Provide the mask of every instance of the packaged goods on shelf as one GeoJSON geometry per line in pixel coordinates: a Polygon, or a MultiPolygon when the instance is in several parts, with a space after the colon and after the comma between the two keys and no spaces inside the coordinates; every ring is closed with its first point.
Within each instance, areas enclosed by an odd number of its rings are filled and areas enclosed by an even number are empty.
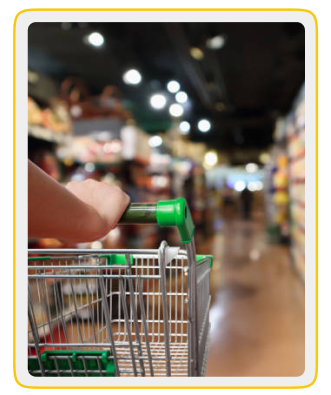
{"type": "Polygon", "coordinates": [[[301,206],[305,207],[305,203],[304,199],[305,195],[305,184],[302,182],[298,182],[296,183],[292,183],[291,186],[291,200],[292,202],[296,202],[299,206],[301,206]]]}
{"type": "Polygon", "coordinates": [[[61,83],[61,89],[60,98],[66,102],[70,110],[70,113],[74,121],[82,120],[103,119],[116,119],[125,120],[131,118],[131,112],[124,108],[122,102],[122,93],[116,86],[110,85],[105,86],[101,93],[101,94],[94,96],[90,95],[89,90],[84,80],[77,77],[69,76],[61,83]]]}
{"type": "Polygon", "coordinates": [[[203,163],[204,156],[207,150],[207,146],[203,143],[191,142],[186,138],[179,134],[178,129],[172,129],[167,132],[164,137],[164,143],[169,149],[172,153],[173,157],[178,158],[186,158],[191,159],[195,162],[199,164],[203,163]]]}
{"type": "Polygon", "coordinates": [[[148,167],[148,171],[151,173],[158,173],[160,174],[167,173],[171,170],[172,160],[171,162],[171,157],[169,154],[165,154],[157,153],[153,152],[150,157],[150,163],[148,167]]]}
{"type": "Polygon", "coordinates": [[[151,148],[148,142],[151,135],[148,135],[137,127],[133,125],[127,125],[123,126],[120,132],[121,139],[123,143],[123,159],[128,160],[139,160],[143,163],[149,164],[151,155],[151,148]]]}
{"type": "Polygon", "coordinates": [[[28,97],[28,124],[31,125],[39,125],[41,126],[43,122],[42,113],[42,112],[40,108],[36,102],[30,97],[28,97]]]}
{"type": "Polygon", "coordinates": [[[293,105],[292,110],[287,116],[284,121],[278,122],[275,135],[279,138],[271,154],[271,162],[266,168],[267,179],[269,180],[269,191],[266,196],[266,205],[267,209],[268,218],[269,225],[271,230],[273,224],[279,224],[283,223],[284,228],[289,232],[291,247],[290,248],[293,266],[297,269],[302,278],[304,278],[305,268],[304,260],[305,256],[305,104],[304,95],[305,89],[303,85],[293,105]]]}
{"type": "Polygon", "coordinates": [[[41,108],[34,99],[28,96],[28,125],[43,128],[50,131],[55,134],[59,133],[68,134],[72,133],[72,126],[68,109],[66,103],[60,100],[55,98],[50,100],[50,102],[47,107],[41,108]]]}
{"type": "Polygon", "coordinates": [[[108,141],[99,141],[94,138],[90,136],[81,136],[73,138],[71,146],[61,147],[57,150],[60,159],[71,158],[76,161],[83,163],[116,163],[122,161],[122,149],[123,145],[122,141],[116,139],[108,141]]]}
{"type": "Polygon", "coordinates": [[[286,153],[286,149],[284,146],[284,132],[282,129],[284,126],[284,122],[282,121],[277,123],[275,136],[279,138],[270,154],[270,161],[265,169],[265,204],[267,221],[268,237],[270,242],[276,242],[287,241],[289,236],[289,211],[288,206],[289,202],[288,185],[288,159],[286,153]]]}
{"type": "Polygon", "coordinates": [[[304,180],[305,168],[305,159],[303,155],[302,157],[296,158],[291,161],[289,167],[289,176],[291,180],[297,180],[297,182],[301,180],[303,181],[304,180]]]}
{"type": "Polygon", "coordinates": [[[64,133],[68,133],[68,134],[72,133],[72,124],[70,115],[68,107],[66,102],[57,98],[53,98],[50,102],[50,107],[52,111],[53,121],[53,123],[51,129],[55,131],[55,132],[64,133]]]}
{"type": "Polygon", "coordinates": [[[288,146],[288,153],[290,165],[289,168],[289,183],[290,205],[290,215],[291,219],[290,223],[291,235],[291,253],[293,265],[304,279],[305,273],[305,95],[305,87],[303,86],[296,99],[292,110],[287,119],[287,125],[286,130],[288,146]]]}

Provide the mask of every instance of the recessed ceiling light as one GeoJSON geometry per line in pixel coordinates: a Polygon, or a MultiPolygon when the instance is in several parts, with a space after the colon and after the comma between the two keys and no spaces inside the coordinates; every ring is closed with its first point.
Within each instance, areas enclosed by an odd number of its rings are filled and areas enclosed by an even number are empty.
{"type": "Polygon", "coordinates": [[[92,32],[87,36],[87,40],[89,44],[95,47],[99,47],[103,45],[104,43],[104,39],[103,35],[98,32],[92,32]]]}
{"type": "Polygon", "coordinates": [[[270,159],[270,155],[266,152],[262,152],[259,157],[260,162],[263,164],[264,164],[268,163],[270,159]]]}
{"type": "Polygon", "coordinates": [[[254,163],[248,163],[245,167],[246,171],[249,173],[253,173],[257,171],[258,169],[258,165],[254,163]]]}
{"type": "Polygon", "coordinates": [[[183,103],[187,102],[188,98],[188,95],[183,91],[181,91],[176,94],[175,98],[178,103],[183,103]]]}
{"type": "Polygon", "coordinates": [[[220,49],[224,46],[226,41],[225,36],[221,35],[218,35],[211,38],[210,38],[206,41],[206,45],[209,49],[216,50],[220,49]]]}
{"type": "Polygon", "coordinates": [[[191,128],[190,123],[186,121],[182,121],[179,125],[179,130],[181,134],[185,135],[189,133],[191,128]]]}
{"type": "Polygon", "coordinates": [[[123,80],[126,84],[131,85],[136,85],[140,83],[142,79],[142,77],[138,70],[134,69],[129,69],[131,70],[126,71],[123,76],[123,80]]]}
{"type": "Polygon", "coordinates": [[[241,181],[236,181],[234,187],[235,190],[239,192],[243,191],[246,187],[246,186],[245,182],[240,180],[241,181]]]}
{"type": "Polygon", "coordinates": [[[190,50],[190,54],[194,59],[198,60],[202,60],[204,58],[204,54],[202,50],[200,48],[196,47],[192,47],[190,50]]]}
{"type": "Polygon", "coordinates": [[[203,132],[204,133],[208,132],[211,128],[211,124],[207,119],[203,119],[198,122],[198,127],[199,131],[203,132]]]}
{"type": "Polygon", "coordinates": [[[180,88],[180,84],[177,81],[173,80],[171,81],[169,81],[167,85],[167,88],[169,92],[174,93],[178,92],[180,88]]]}
{"type": "Polygon", "coordinates": [[[214,151],[209,151],[205,154],[204,161],[205,163],[208,168],[215,166],[218,161],[218,156],[216,152],[214,151]]]}
{"type": "Polygon", "coordinates": [[[161,109],[165,107],[166,103],[166,98],[164,95],[160,94],[155,94],[151,96],[150,101],[151,106],[155,109],[161,109]]]}
{"type": "Polygon", "coordinates": [[[183,115],[184,111],[183,107],[179,104],[172,104],[169,109],[169,113],[174,117],[181,117],[179,116],[183,115]]]}
{"type": "Polygon", "coordinates": [[[162,139],[160,136],[155,135],[155,136],[150,137],[148,143],[151,146],[149,147],[155,148],[161,145],[162,145],[163,140],[162,139]]]}

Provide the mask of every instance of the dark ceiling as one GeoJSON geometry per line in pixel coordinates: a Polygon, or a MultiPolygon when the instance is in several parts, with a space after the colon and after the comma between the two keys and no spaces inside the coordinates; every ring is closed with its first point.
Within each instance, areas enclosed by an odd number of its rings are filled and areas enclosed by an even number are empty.
{"type": "Polygon", "coordinates": [[[136,119],[148,131],[157,132],[167,128],[170,121],[167,111],[153,111],[149,105],[149,97],[154,92],[165,91],[167,81],[174,78],[181,83],[181,88],[188,93],[190,101],[184,118],[192,123],[191,140],[204,141],[213,146],[229,150],[254,148],[261,149],[271,145],[275,118],[289,111],[291,104],[304,80],[305,40],[304,27],[297,23],[96,23],[82,24],[74,23],[64,26],[59,23],[33,23],[29,29],[29,69],[52,77],[58,84],[68,75],[79,76],[85,80],[92,94],[98,94],[106,84],[118,85],[124,93],[127,106],[133,110],[136,119]],[[138,86],[126,86],[122,80],[123,72],[130,68],[137,68],[143,76],[143,82],[138,86]],[[84,36],[95,29],[105,36],[105,44],[99,48],[88,46],[83,41],[84,36]],[[221,33],[226,39],[225,46],[217,51],[206,48],[206,40],[221,33]],[[197,120],[204,116],[212,121],[213,128],[209,133],[201,134],[195,127],[197,120]],[[199,61],[191,57],[189,51],[192,46],[202,48],[205,57],[199,61]],[[224,107],[219,112],[216,107],[224,107]]]}

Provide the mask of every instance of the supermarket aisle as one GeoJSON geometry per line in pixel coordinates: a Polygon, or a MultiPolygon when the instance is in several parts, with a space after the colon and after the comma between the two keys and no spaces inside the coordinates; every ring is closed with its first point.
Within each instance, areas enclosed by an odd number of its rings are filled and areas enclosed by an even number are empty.
{"type": "Polygon", "coordinates": [[[290,267],[286,247],[275,245],[268,245],[265,241],[265,234],[262,220],[256,213],[253,221],[246,222],[239,220],[233,220],[225,224],[223,231],[218,233],[210,246],[204,246],[204,248],[212,248],[215,258],[211,282],[213,299],[211,311],[211,343],[206,375],[211,376],[300,376],[304,371],[304,286],[290,267]]]}

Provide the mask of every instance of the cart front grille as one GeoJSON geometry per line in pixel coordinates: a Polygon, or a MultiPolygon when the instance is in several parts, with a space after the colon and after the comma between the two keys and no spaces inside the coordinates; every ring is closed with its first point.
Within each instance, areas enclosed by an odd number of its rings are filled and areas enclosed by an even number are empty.
{"type": "MultiPolygon", "coordinates": [[[[40,376],[187,376],[189,356],[188,321],[188,262],[186,256],[178,256],[162,268],[157,249],[155,254],[145,254],[133,255],[123,252],[121,259],[113,259],[111,255],[100,255],[29,257],[28,276],[29,280],[28,287],[28,368],[31,375],[40,376]],[[163,307],[167,306],[166,316],[163,307]]],[[[200,336],[200,348],[205,350],[206,338],[206,311],[209,300],[209,276],[207,282],[203,280],[198,288],[198,299],[203,311],[198,317],[200,336]]],[[[198,276],[203,276],[204,266],[200,265],[198,276]]]]}

